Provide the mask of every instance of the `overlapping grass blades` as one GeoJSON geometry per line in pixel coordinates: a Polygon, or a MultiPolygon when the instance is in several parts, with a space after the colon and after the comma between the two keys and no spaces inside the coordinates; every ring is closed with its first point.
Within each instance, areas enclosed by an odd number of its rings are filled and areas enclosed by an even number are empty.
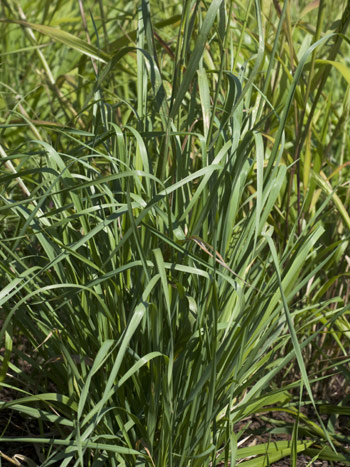
{"type": "MultiPolygon", "coordinates": [[[[319,399],[312,389],[332,375],[346,381],[349,286],[348,138],[335,134],[348,111],[341,86],[335,91],[329,80],[348,78],[342,62],[349,6],[343,3],[338,24],[326,24],[325,3],[320,1],[317,26],[301,18],[292,3],[234,2],[219,0],[168,5],[172,12],[153,2],[125,3],[120,10],[92,4],[89,42],[81,34],[77,25],[85,5],[68,2],[45,6],[39,21],[37,15],[44,3],[37,0],[31,17],[15,2],[6,3],[2,20],[3,63],[11,70],[25,57],[16,74],[15,87],[8,72],[3,74],[2,127],[1,219],[0,258],[2,288],[0,298],[2,360],[1,385],[16,396],[0,403],[3,410],[9,409],[38,421],[36,434],[11,436],[3,432],[0,442],[39,445],[41,465],[140,465],[175,466],[230,465],[251,455],[242,465],[265,465],[288,455],[294,463],[299,452],[341,462],[348,461],[333,419],[325,426],[318,415],[319,399]],[[275,408],[295,417],[292,442],[273,442],[254,447],[239,447],[249,429],[249,417],[275,408]],[[312,403],[314,416],[299,414],[293,404],[312,403]],[[330,65],[340,72],[331,76],[330,65]],[[330,447],[322,448],[325,439],[330,447]]],[[[344,414],[344,407],[322,404],[323,413],[344,414]]]]}

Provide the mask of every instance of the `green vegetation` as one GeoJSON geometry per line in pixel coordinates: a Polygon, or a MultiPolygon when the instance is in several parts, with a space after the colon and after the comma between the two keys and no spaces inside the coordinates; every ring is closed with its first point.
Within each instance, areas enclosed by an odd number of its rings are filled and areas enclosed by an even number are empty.
{"type": "Polygon", "coordinates": [[[144,465],[160,467],[218,465],[266,466],[286,456],[294,466],[299,455],[309,456],[310,464],[318,459],[350,464],[347,433],[339,420],[349,413],[350,263],[349,240],[350,92],[349,43],[350,1],[190,0],[182,2],[43,1],[21,2],[10,0],[1,3],[0,154],[0,309],[1,385],[3,394],[0,413],[9,418],[0,432],[1,457],[29,465],[93,466],[144,465]],[[253,416],[267,423],[262,439],[257,441],[250,426],[253,416]],[[17,416],[31,425],[14,433],[12,418],[17,416]],[[30,445],[34,457],[23,454],[30,445]]]}

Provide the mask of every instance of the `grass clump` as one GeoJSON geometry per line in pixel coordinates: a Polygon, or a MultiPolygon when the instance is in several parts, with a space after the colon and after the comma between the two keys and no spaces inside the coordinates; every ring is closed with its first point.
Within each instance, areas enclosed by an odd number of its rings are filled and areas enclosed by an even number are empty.
{"type": "Polygon", "coordinates": [[[1,282],[0,302],[2,359],[1,386],[12,396],[1,402],[1,408],[35,421],[33,430],[13,436],[8,425],[0,440],[3,446],[36,445],[38,460],[25,459],[33,465],[154,465],[159,466],[266,465],[288,456],[295,466],[298,453],[339,463],[348,461],[345,433],[339,430],[339,418],[347,414],[349,279],[349,139],[347,131],[349,73],[347,67],[349,4],[340,1],[336,12],[329,3],[226,1],[174,3],[125,2],[119,6],[85,2],[43,3],[38,0],[29,10],[15,2],[5,3],[1,14],[3,75],[1,85],[1,282]],[[272,415],[262,443],[251,443],[251,419],[275,410],[289,415],[278,429],[272,415]],[[341,387],[339,399],[327,397],[336,383],[341,387]]]}

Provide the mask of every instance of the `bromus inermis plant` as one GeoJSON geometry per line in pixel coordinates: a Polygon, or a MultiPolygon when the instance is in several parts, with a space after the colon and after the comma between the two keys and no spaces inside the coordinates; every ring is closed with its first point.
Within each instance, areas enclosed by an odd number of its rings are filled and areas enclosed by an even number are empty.
{"type": "Polygon", "coordinates": [[[347,67],[349,4],[341,1],[336,10],[325,3],[212,0],[159,4],[145,0],[118,4],[82,2],[36,2],[31,10],[14,1],[4,3],[1,14],[2,42],[1,118],[0,299],[1,385],[9,396],[0,403],[1,409],[36,422],[32,430],[13,433],[10,422],[0,438],[5,455],[20,454],[23,444],[37,446],[34,465],[131,465],[176,466],[228,465],[265,466],[287,456],[295,466],[299,454],[339,462],[349,462],[343,433],[338,430],[338,420],[349,408],[320,394],[334,381],[344,385],[348,382],[349,296],[349,136],[340,128],[347,125],[349,73],[347,67]],[[249,426],[253,416],[277,424],[272,411],[288,414],[280,428],[266,428],[265,441],[256,444],[249,426]]]}

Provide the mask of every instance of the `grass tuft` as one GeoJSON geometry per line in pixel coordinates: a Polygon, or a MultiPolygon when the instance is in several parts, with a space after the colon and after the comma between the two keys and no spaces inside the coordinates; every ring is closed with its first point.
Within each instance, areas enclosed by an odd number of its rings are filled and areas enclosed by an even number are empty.
{"type": "Polygon", "coordinates": [[[348,51],[349,1],[328,2],[228,1],[169,3],[141,2],[43,2],[37,0],[29,5],[6,1],[1,9],[0,180],[0,318],[2,414],[15,414],[27,422],[17,431],[9,418],[0,437],[2,459],[25,460],[28,465],[113,465],[191,466],[222,465],[266,466],[286,457],[296,466],[298,455],[348,465],[347,429],[342,428],[342,417],[348,415],[350,274],[349,241],[349,84],[348,51]],[[265,424],[262,438],[252,425],[253,419],[265,424]],[[29,454],[19,453],[23,446],[32,446],[29,454]]]}

